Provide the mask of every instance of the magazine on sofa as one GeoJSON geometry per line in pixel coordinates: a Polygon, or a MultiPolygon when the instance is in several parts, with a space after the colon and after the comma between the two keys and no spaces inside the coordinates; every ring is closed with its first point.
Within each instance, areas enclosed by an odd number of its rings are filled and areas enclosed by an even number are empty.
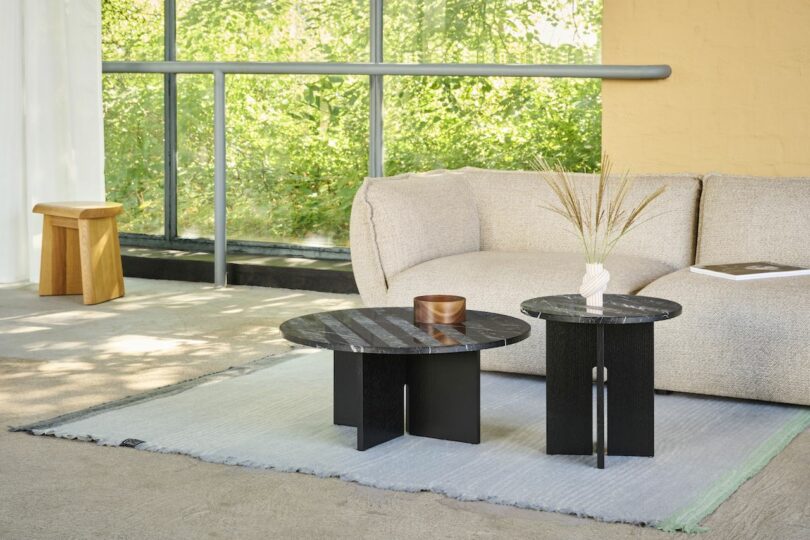
{"type": "Polygon", "coordinates": [[[810,275],[810,268],[785,265],[769,262],[763,262],[755,262],[709,265],[694,265],[689,268],[693,272],[734,280],[746,280],[806,275],[810,275]]]}

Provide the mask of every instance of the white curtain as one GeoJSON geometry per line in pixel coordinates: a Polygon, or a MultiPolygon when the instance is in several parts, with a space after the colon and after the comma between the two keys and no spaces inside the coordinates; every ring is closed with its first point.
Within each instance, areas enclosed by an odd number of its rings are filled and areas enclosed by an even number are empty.
{"type": "Polygon", "coordinates": [[[23,281],[38,281],[42,216],[30,213],[35,203],[45,201],[104,200],[102,104],[101,99],[101,17],[99,0],[1,0],[0,5],[0,283],[23,281]]]}

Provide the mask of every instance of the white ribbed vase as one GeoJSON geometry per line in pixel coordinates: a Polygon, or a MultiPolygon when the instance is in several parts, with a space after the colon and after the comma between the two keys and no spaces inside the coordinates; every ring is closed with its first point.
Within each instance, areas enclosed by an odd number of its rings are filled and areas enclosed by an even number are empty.
{"type": "Polygon", "coordinates": [[[587,306],[598,307],[603,307],[603,295],[606,289],[610,279],[610,275],[601,263],[586,263],[586,272],[583,277],[579,292],[581,296],[585,297],[587,306]]]}

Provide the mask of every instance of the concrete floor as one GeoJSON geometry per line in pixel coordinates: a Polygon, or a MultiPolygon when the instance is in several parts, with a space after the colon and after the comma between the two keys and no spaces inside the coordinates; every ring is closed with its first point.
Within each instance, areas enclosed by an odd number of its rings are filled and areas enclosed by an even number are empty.
{"type": "MultiPolygon", "coordinates": [[[[480,503],[465,503],[434,494],[388,492],[331,479],[203,463],[190,458],[5,432],[0,430],[0,539],[57,538],[495,538],[660,538],[673,536],[651,529],[480,503]]],[[[234,286],[221,291],[201,284],[127,279],[128,297],[96,306],[82,306],[79,297],[38,298],[34,286],[0,286],[0,425],[19,425],[118,398],[285,351],[290,347],[277,332],[279,323],[292,316],[318,310],[351,307],[360,303],[356,296],[234,286]]],[[[711,530],[704,538],[810,538],[810,432],[804,433],[704,522],[711,530]]]]}

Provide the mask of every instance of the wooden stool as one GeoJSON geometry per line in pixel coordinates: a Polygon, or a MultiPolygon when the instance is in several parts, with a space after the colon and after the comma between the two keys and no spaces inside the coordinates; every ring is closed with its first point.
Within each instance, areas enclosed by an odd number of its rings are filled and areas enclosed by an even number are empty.
{"type": "Polygon", "coordinates": [[[115,216],[122,212],[122,204],[109,202],[60,202],[56,203],[38,203],[32,212],[44,214],[39,292],[40,296],[83,294],[84,304],[98,304],[124,295],[124,285],[117,225],[115,216]]]}

